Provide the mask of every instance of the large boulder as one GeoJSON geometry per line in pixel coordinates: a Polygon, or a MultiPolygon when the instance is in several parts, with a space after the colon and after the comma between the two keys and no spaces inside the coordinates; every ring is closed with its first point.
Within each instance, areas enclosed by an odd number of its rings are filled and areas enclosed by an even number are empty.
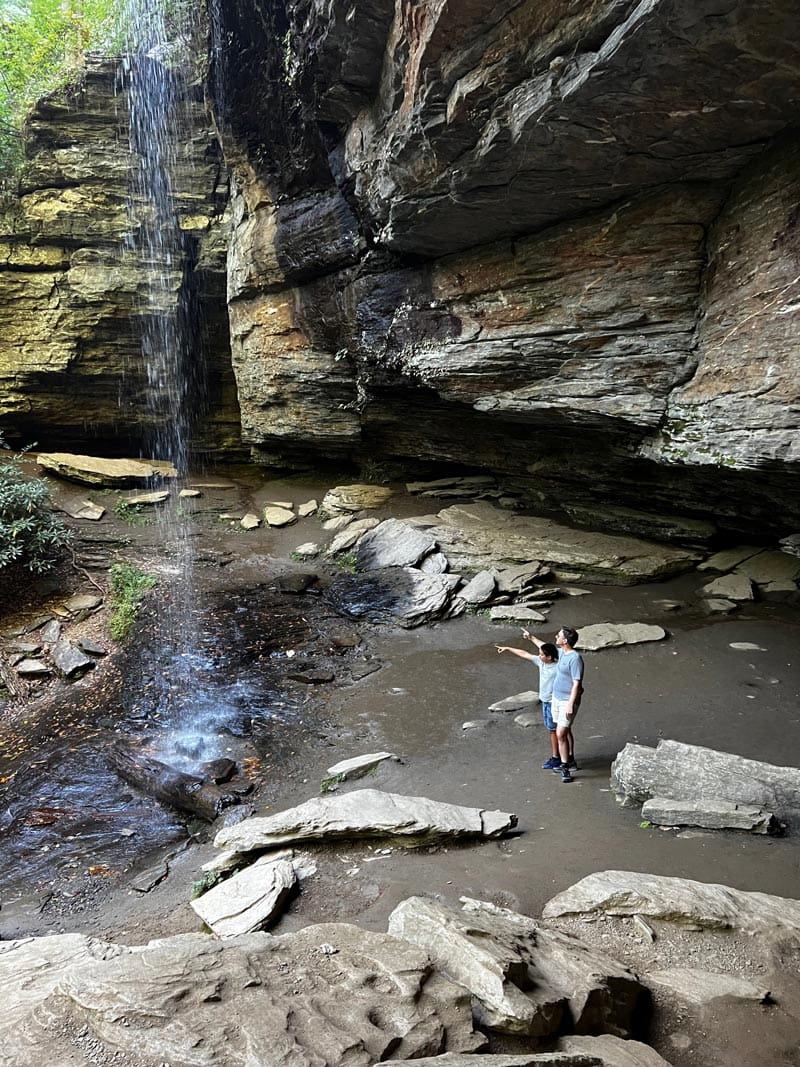
{"type": "Polygon", "coordinates": [[[618,755],[611,766],[611,786],[619,802],[625,805],[641,804],[654,797],[691,801],[720,800],[763,808],[791,824],[800,818],[800,769],[788,766],[776,766],[736,755],[662,738],[655,749],[630,742],[618,755]]]}
{"type": "Polygon", "coordinates": [[[422,797],[404,796],[373,789],[365,789],[337,795],[315,797],[298,806],[271,816],[250,818],[219,831],[214,840],[216,847],[241,851],[266,849],[301,840],[397,836],[429,840],[445,837],[499,837],[515,827],[518,819],[514,814],[449,804],[422,797]]]}
{"type": "Polygon", "coordinates": [[[65,453],[37,453],[36,460],[40,466],[60,476],[83,484],[107,487],[122,487],[147,485],[154,479],[168,478],[173,479],[177,477],[177,471],[171,463],[155,460],[111,459],[65,453]]]}
{"type": "Polygon", "coordinates": [[[484,902],[463,898],[460,912],[438,902],[415,896],[398,904],[389,919],[389,932],[426,948],[438,969],[471,990],[478,1024],[503,1033],[545,1037],[566,1029],[581,1033],[612,1032],[622,1037],[630,1033],[635,1013],[643,1011],[644,989],[633,974],[614,960],[588,948],[575,938],[546,928],[531,918],[484,902]]]}
{"type": "Polygon", "coordinates": [[[52,1067],[57,1064],[92,1067],[99,1063],[166,1063],[190,1067],[283,1067],[290,1062],[298,1067],[368,1067],[392,1055],[410,1059],[446,1051],[475,1051],[485,1043],[473,1030],[468,993],[431,969],[426,951],[385,934],[366,931],[344,924],[322,924],[276,939],[262,932],[219,941],[204,934],[178,935],[135,947],[109,944],[78,935],[7,942],[0,945],[0,983],[5,1003],[0,1032],[8,1061],[18,1067],[52,1067]]]}
{"type": "Polygon", "coordinates": [[[426,574],[415,568],[401,567],[389,567],[357,575],[341,575],[332,582],[326,593],[326,597],[336,610],[352,618],[362,618],[374,623],[390,623],[411,629],[448,614],[451,606],[460,612],[464,610],[466,602],[454,598],[454,588],[458,581],[457,577],[444,574],[426,574]]]}
{"type": "Polygon", "coordinates": [[[693,925],[710,929],[729,929],[755,934],[800,933],[800,901],[756,892],[745,892],[722,885],[628,871],[612,871],[591,874],[547,902],[543,910],[544,918],[578,915],[606,914],[620,916],[640,915],[686,925],[693,925]]]}
{"type": "Polygon", "coordinates": [[[530,572],[530,579],[548,568],[575,573],[600,583],[624,585],[667,577],[689,569],[701,558],[694,550],[673,547],[628,536],[596,533],[566,526],[550,519],[515,515],[484,501],[468,504],[453,505],[439,512],[435,523],[426,530],[439,544],[453,568],[459,571],[476,571],[494,568],[499,572],[498,589],[505,588],[500,579],[510,564],[522,564],[519,581],[523,584],[525,574],[530,572]],[[540,563],[532,564],[527,561],[544,561],[545,567],[540,563]]]}

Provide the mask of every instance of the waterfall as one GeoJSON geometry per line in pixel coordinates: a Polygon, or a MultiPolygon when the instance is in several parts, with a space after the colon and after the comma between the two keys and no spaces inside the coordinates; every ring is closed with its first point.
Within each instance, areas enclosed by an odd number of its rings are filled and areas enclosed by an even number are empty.
{"type": "Polygon", "coordinates": [[[159,726],[158,753],[170,762],[186,765],[207,754],[205,737],[213,727],[200,709],[204,702],[195,680],[207,665],[202,654],[195,593],[190,522],[182,510],[178,486],[189,470],[190,405],[197,403],[186,277],[191,260],[190,239],[181,227],[181,218],[191,214],[194,134],[196,127],[192,90],[197,63],[192,45],[200,38],[199,5],[177,6],[164,0],[129,0],[125,16],[128,44],[124,73],[128,96],[131,173],[129,189],[130,234],[127,251],[144,278],[137,295],[136,321],[140,327],[142,364],[146,377],[144,406],[147,430],[141,445],[141,454],[172,462],[180,480],[170,488],[170,499],[156,509],[170,589],[159,623],[158,653],[154,658],[154,722],[159,726]]]}

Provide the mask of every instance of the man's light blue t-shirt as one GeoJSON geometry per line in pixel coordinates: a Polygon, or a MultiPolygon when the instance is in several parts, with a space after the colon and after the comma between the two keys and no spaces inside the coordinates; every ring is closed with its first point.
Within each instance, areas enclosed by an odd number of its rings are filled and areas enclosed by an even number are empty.
{"type": "Polygon", "coordinates": [[[574,681],[583,679],[584,667],[582,657],[575,650],[568,652],[561,652],[556,667],[556,674],[552,690],[553,696],[560,700],[568,700],[571,694],[574,681]]]}

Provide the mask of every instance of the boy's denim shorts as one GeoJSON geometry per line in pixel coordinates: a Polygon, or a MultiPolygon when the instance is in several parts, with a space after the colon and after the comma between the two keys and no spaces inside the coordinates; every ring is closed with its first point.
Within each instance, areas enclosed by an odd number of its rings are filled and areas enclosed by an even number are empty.
{"type": "Polygon", "coordinates": [[[554,732],[557,728],[552,716],[552,708],[551,701],[542,701],[542,711],[544,724],[547,729],[554,732]]]}

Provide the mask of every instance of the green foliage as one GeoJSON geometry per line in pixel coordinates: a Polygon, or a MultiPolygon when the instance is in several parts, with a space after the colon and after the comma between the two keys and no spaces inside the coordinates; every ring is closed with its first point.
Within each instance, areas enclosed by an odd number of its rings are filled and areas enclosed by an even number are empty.
{"type": "Polygon", "coordinates": [[[139,607],[145,592],[157,585],[157,577],[148,575],[129,563],[115,563],[110,569],[111,595],[112,609],[109,628],[112,637],[117,641],[122,641],[128,634],[137,616],[139,607]]]}
{"type": "Polygon", "coordinates": [[[198,898],[222,880],[222,875],[217,872],[207,872],[199,879],[192,881],[191,885],[190,898],[193,900],[198,898]]]}
{"type": "Polygon", "coordinates": [[[150,524],[151,518],[149,514],[146,514],[143,505],[131,504],[121,498],[115,505],[113,510],[116,515],[123,520],[130,526],[145,526],[150,524]]]}
{"type": "Polygon", "coordinates": [[[647,820],[644,820],[639,823],[639,827],[645,829],[650,829],[652,824],[647,820]]]}
{"type": "Polygon", "coordinates": [[[79,73],[84,52],[90,49],[119,51],[123,30],[121,0],[0,0],[0,183],[10,180],[22,161],[21,130],[25,117],[38,99],[74,78],[79,73]]]}
{"type": "Polygon", "coordinates": [[[333,561],[336,566],[350,573],[356,573],[357,565],[357,556],[353,553],[341,553],[334,557],[333,561]]]}
{"type": "Polygon", "coordinates": [[[20,566],[34,573],[42,573],[53,567],[62,548],[70,542],[71,534],[60,518],[53,514],[50,507],[49,488],[44,480],[27,478],[22,469],[20,454],[0,462],[0,569],[20,566]]]}
{"type": "Polygon", "coordinates": [[[338,774],[327,777],[321,781],[320,794],[323,795],[335,790],[339,783],[346,781],[346,774],[338,774]]]}

